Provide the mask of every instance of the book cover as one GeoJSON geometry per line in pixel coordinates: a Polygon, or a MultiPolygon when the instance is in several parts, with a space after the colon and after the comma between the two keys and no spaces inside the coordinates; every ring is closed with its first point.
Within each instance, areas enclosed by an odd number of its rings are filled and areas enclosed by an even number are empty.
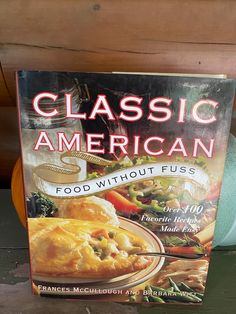
{"type": "Polygon", "coordinates": [[[226,152],[235,87],[233,80],[220,78],[119,73],[85,73],[18,71],[17,79],[19,119],[29,240],[31,270],[33,293],[41,295],[52,295],[104,301],[201,304],[205,290],[220,190],[226,152]]]}

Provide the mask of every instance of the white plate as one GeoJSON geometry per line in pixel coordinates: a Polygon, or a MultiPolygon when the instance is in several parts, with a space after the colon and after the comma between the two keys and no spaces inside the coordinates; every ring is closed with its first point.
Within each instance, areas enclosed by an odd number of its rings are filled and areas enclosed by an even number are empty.
{"type": "MultiPolygon", "coordinates": [[[[55,277],[33,276],[33,280],[35,280],[43,284],[50,283],[51,286],[53,283],[58,284],[65,286],[73,284],[80,287],[82,291],[73,291],[73,288],[68,290],[53,292],[46,289],[42,292],[49,294],[77,295],[85,295],[106,294],[106,290],[120,290],[129,288],[140,284],[154,276],[160,270],[163,265],[165,258],[163,257],[155,257],[152,262],[150,266],[143,270],[133,273],[126,275],[121,276],[106,280],[83,279],[66,277],[65,278],[59,277],[55,277]]],[[[119,217],[120,223],[120,228],[127,230],[143,238],[152,247],[152,251],[156,252],[160,252],[164,253],[164,248],[159,238],[151,231],[138,223],[122,217],[119,217]]]]}

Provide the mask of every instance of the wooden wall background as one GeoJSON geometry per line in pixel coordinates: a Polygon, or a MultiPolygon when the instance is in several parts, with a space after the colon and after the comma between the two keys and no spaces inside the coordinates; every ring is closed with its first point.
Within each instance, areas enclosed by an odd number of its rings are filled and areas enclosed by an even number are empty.
{"type": "Polygon", "coordinates": [[[5,186],[9,185],[12,167],[19,153],[19,146],[15,102],[15,70],[22,69],[84,71],[128,71],[196,73],[224,73],[231,77],[236,77],[236,1],[226,0],[132,0],[31,0],[0,0],[0,157],[0,167],[1,185],[5,186]]]}

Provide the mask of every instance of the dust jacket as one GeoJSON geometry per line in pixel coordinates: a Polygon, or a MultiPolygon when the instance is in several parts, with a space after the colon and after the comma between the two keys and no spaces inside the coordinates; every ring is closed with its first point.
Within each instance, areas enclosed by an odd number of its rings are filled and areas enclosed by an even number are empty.
{"type": "Polygon", "coordinates": [[[17,75],[18,101],[26,208],[27,212],[32,282],[33,292],[40,295],[50,295],[122,302],[177,303],[202,304],[205,289],[217,209],[225,158],[235,88],[233,80],[221,78],[121,73],[83,73],[19,71],[17,75]]]}

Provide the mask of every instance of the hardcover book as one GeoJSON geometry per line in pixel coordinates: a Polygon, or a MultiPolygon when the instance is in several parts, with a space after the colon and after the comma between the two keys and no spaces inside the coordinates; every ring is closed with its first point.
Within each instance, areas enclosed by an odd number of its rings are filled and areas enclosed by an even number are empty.
{"type": "Polygon", "coordinates": [[[130,302],[202,304],[209,263],[228,138],[233,100],[235,91],[234,81],[221,77],[162,75],[130,73],[83,73],[20,71],[17,76],[18,86],[18,102],[26,208],[27,214],[32,282],[33,292],[39,295],[51,295],[99,300],[130,302]]]}

